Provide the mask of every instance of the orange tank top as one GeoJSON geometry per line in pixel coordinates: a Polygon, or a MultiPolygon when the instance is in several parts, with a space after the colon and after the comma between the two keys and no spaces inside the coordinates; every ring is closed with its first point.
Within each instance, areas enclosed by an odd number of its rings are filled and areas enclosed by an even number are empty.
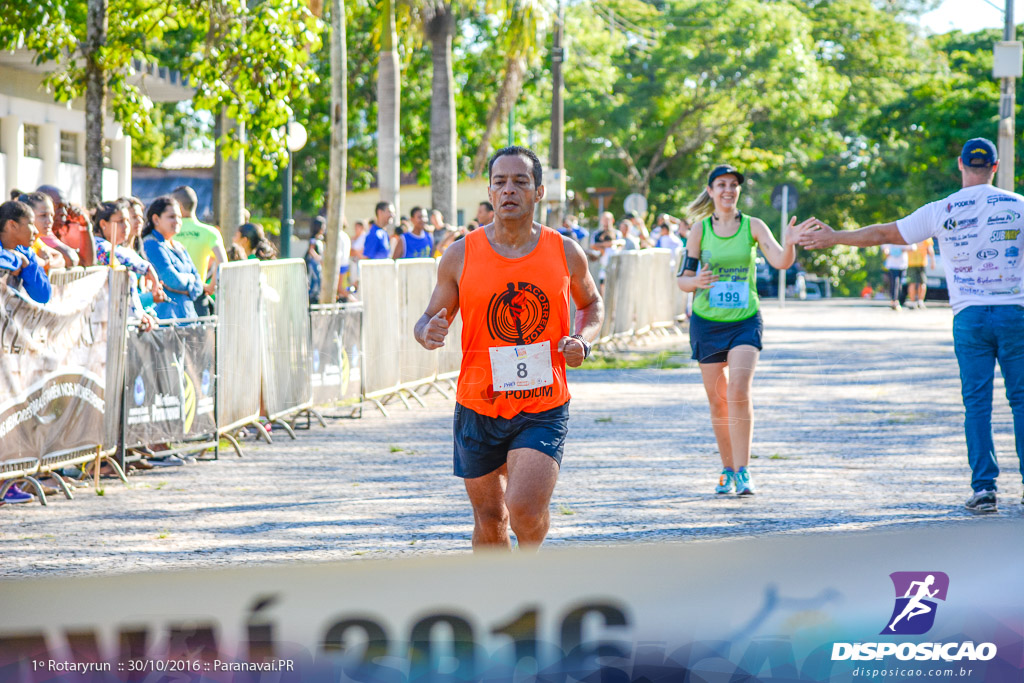
{"type": "Polygon", "coordinates": [[[528,255],[513,259],[503,257],[494,251],[483,228],[465,236],[465,258],[459,286],[459,305],[463,321],[462,344],[463,355],[457,390],[457,403],[484,416],[510,418],[520,413],[537,413],[564,405],[570,398],[566,380],[564,356],[557,350],[558,341],[570,331],[569,309],[570,277],[561,234],[550,228],[543,227],[538,244],[528,255]],[[539,344],[549,341],[553,384],[525,390],[493,391],[490,348],[539,344]]]}

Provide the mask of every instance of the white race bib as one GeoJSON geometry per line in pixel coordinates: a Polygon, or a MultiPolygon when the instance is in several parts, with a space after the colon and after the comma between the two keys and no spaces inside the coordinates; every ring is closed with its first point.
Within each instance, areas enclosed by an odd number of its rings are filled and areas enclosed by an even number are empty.
{"type": "Polygon", "coordinates": [[[528,390],[553,384],[553,373],[549,340],[535,344],[515,346],[489,347],[492,375],[492,384],[494,392],[501,392],[521,390],[528,390]]]}
{"type": "Polygon", "coordinates": [[[720,281],[712,284],[709,294],[710,306],[716,308],[739,309],[747,308],[749,301],[749,284],[746,282],[726,282],[720,281]]]}

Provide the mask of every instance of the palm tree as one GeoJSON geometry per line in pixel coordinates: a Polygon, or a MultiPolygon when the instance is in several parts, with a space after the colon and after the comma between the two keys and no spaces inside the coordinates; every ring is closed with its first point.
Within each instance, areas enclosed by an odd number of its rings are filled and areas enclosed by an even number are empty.
{"type": "Polygon", "coordinates": [[[503,0],[486,9],[498,13],[504,30],[499,43],[495,46],[506,58],[502,82],[493,106],[490,110],[484,132],[474,157],[473,171],[476,176],[483,172],[491,150],[491,139],[500,122],[504,119],[517,100],[521,92],[526,68],[538,58],[542,52],[544,32],[548,23],[548,17],[543,4],[537,0],[503,0]]]}
{"type": "Polygon", "coordinates": [[[321,302],[332,303],[336,300],[339,276],[340,246],[340,234],[343,229],[343,220],[345,209],[345,193],[347,178],[347,65],[345,7],[345,0],[330,0],[330,23],[331,107],[331,138],[329,164],[326,241],[324,258],[321,302]]]}
{"type": "Polygon", "coordinates": [[[429,0],[423,10],[425,35],[431,43],[432,57],[431,146],[430,150],[431,178],[431,199],[432,207],[441,211],[447,221],[454,223],[455,219],[457,184],[457,160],[454,83],[452,64],[452,42],[455,26],[455,17],[452,3],[441,0],[429,0]]]}
{"type": "Polygon", "coordinates": [[[397,215],[401,215],[400,196],[400,103],[401,93],[394,0],[381,0],[379,7],[382,24],[381,29],[377,87],[378,123],[378,184],[381,200],[394,204],[397,215]]]}

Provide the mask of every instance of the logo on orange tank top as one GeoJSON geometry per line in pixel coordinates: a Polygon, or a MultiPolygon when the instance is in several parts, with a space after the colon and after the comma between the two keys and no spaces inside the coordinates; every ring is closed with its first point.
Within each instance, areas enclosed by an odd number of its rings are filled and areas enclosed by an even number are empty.
{"type": "Polygon", "coordinates": [[[489,301],[487,312],[487,320],[488,330],[492,338],[501,340],[511,344],[520,345],[532,344],[545,330],[550,314],[550,302],[548,296],[538,287],[531,283],[519,282],[517,290],[516,283],[508,282],[505,290],[494,294],[489,301]]]}

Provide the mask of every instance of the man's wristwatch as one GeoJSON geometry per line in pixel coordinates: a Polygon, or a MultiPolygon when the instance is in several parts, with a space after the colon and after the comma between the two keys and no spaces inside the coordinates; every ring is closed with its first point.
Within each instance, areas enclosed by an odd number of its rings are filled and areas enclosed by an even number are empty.
{"type": "Polygon", "coordinates": [[[591,344],[587,342],[583,336],[579,334],[577,334],[570,337],[577,340],[583,345],[584,349],[584,361],[588,358],[591,352],[591,344]]]}

